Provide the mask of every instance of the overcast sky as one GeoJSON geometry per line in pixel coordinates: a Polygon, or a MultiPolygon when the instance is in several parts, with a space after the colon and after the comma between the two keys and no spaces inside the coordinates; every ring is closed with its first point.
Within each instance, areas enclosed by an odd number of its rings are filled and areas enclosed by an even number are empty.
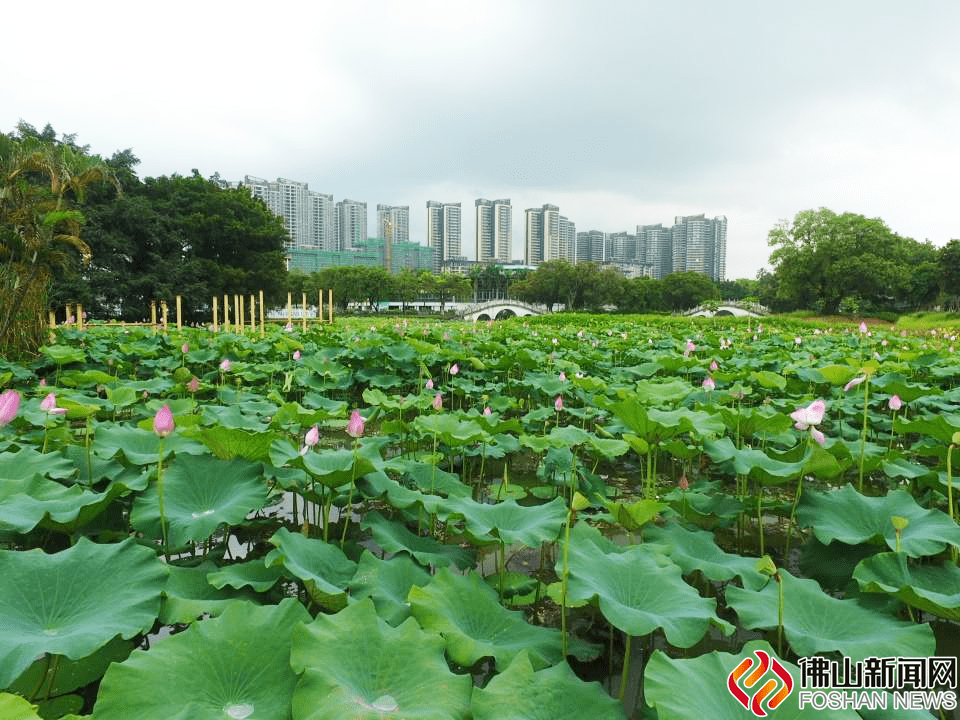
{"type": "Polygon", "coordinates": [[[372,235],[378,203],[410,206],[412,240],[424,242],[427,199],[463,203],[463,252],[473,258],[475,198],[513,200],[513,258],[523,257],[524,208],[555,204],[580,230],[635,231],[636,224],[671,223],[678,214],[728,217],[727,278],[753,277],[768,261],[767,233],[781,220],[818,206],[882,218],[895,233],[940,245],[960,236],[960,7],[958,0],[791,0],[696,0],[408,1],[218,2],[61,2],[40,4],[16,3],[3,10],[5,73],[0,94],[0,131],[11,132],[21,119],[41,129],[48,123],[105,157],[129,147],[140,160],[140,178],[192,171],[238,181],[245,175],[306,181],[313,190],[367,202],[372,235]]]}

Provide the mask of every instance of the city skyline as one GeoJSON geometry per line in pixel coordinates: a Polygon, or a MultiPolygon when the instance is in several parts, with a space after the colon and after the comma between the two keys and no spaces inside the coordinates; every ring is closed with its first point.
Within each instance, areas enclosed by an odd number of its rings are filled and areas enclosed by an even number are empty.
{"type": "MultiPolygon", "coordinates": [[[[664,228],[662,222],[655,225],[636,225],[636,233],[593,230],[577,233],[575,222],[561,214],[560,207],[548,203],[525,210],[523,257],[514,256],[511,249],[513,208],[509,199],[490,200],[478,197],[475,201],[475,257],[462,254],[462,203],[426,200],[426,235],[421,242],[415,238],[411,241],[431,250],[433,271],[461,265],[464,261],[535,266],[551,260],[565,259],[573,263],[588,262],[616,265],[628,276],[647,275],[657,279],[678,271],[702,272],[717,281],[725,280],[727,221],[725,216],[708,219],[704,214],[675,217],[673,227],[664,228]]],[[[309,251],[322,252],[327,264],[335,262],[329,251],[369,250],[369,244],[358,236],[366,226],[366,202],[350,200],[334,202],[333,195],[310,190],[307,183],[280,178],[273,182],[247,174],[242,182],[219,181],[226,187],[244,186],[284,220],[292,239],[286,245],[294,267],[314,267],[320,260],[309,260],[309,251]],[[326,235],[333,226],[334,243],[328,242],[326,235]]],[[[377,203],[376,239],[383,240],[383,265],[393,268],[391,245],[409,243],[410,207],[377,203]]],[[[357,262],[368,263],[366,255],[357,262]]]]}

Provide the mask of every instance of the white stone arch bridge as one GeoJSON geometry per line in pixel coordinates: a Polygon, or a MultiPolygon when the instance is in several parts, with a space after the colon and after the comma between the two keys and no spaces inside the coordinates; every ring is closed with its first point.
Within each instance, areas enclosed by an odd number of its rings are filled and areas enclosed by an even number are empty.
{"type": "Polygon", "coordinates": [[[499,320],[511,317],[519,317],[538,316],[549,312],[546,306],[530,304],[513,300],[500,299],[487,301],[482,303],[461,306],[458,313],[463,319],[475,322],[480,321],[499,320]]]}
{"type": "Polygon", "coordinates": [[[724,316],[747,317],[761,317],[769,314],[769,309],[757,303],[747,303],[736,301],[725,301],[721,303],[702,304],[682,314],[689,317],[717,317],[724,316]]]}

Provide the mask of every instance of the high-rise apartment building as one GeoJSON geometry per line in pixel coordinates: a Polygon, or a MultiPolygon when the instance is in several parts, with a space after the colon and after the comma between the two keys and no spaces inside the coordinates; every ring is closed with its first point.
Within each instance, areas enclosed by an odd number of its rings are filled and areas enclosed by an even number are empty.
{"type": "Polygon", "coordinates": [[[559,209],[556,205],[545,204],[540,208],[531,208],[526,210],[526,241],[525,264],[536,265],[549,260],[565,259],[573,262],[576,243],[576,225],[560,214],[559,209]]]}
{"type": "Polygon", "coordinates": [[[603,263],[606,259],[606,246],[607,234],[601,231],[594,230],[590,231],[576,233],[575,263],[586,262],[603,263]]]}
{"type": "Polygon", "coordinates": [[[307,183],[278,178],[275,182],[253,176],[247,175],[241,185],[249,189],[253,196],[261,198],[271,211],[282,218],[290,236],[286,244],[288,250],[305,248],[334,249],[335,238],[334,229],[335,224],[333,196],[309,190],[307,183]]]}
{"type": "Polygon", "coordinates": [[[338,250],[351,250],[359,243],[367,241],[367,206],[366,202],[344,199],[336,204],[336,233],[338,250]]]}
{"type": "Polygon", "coordinates": [[[723,215],[713,219],[708,219],[703,214],[692,216],[677,216],[672,231],[672,268],[673,272],[684,271],[700,272],[707,275],[716,281],[724,280],[725,270],[726,238],[727,219],[723,215]]]}
{"type": "Polygon", "coordinates": [[[512,206],[509,199],[492,200],[478,199],[475,202],[476,237],[476,258],[478,262],[505,264],[509,262],[512,242],[512,206]]]}
{"type": "Polygon", "coordinates": [[[653,225],[638,225],[636,231],[638,246],[643,246],[644,256],[643,263],[650,268],[649,272],[652,278],[659,279],[673,272],[673,249],[672,242],[673,236],[671,228],[664,228],[662,224],[653,225]]]}
{"type": "Polygon", "coordinates": [[[427,216],[427,245],[433,249],[434,259],[434,270],[438,272],[447,264],[462,259],[461,246],[461,203],[446,203],[430,200],[426,202],[427,216]]]}
{"type": "Polygon", "coordinates": [[[377,215],[378,237],[386,240],[388,236],[393,243],[404,243],[409,242],[409,206],[394,206],[377,204],[377,215]]]}

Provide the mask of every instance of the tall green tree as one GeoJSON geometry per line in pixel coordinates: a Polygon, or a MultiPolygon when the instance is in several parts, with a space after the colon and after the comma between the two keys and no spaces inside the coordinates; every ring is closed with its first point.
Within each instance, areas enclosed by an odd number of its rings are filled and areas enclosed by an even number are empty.
{"type": "Polygon", "coordinates": [[[782,223],[769,232],[768,243],[773,249],[770,261],[776,276],[774,306],[778,309],[811,309],[827,314],[837,313],[843,305],[867,311],[896,310],[917,307],[917,288],[921,288],[921,300],[930,298],[929,282],[914,277],[915,270],[929,274],[928,263],[937,261],[935,251],[929,243],[922,244],[894,233],[879,219],[871,219],[852,213],[837,214],[824,208],[799,212],[792,223],[782,223]]]}
{"type": "Polygon", "coordinates": [[[0,350],[32,351],[42,342],[48,286],[57,269],[67,266],[74,257],[86,264],[92,255],[90,247],[79,235],[85,218],[76,206],[83,201],[86,188],[96,182],[109,182],[119,189],[119,184],[111,169],[97,156],[88,155],[85,148],[78,148],[69,136],[60,141],[49,127],[40,135],[30,125],[20,124],[19,135],[0,135],[0,283],[0,350]]]}
{"type": "Polygon", "coordinates": [[[660,279],[662,300],[667,309],[674,311],[687,310],[693,308],[707,300],[716,300],[720,298],[718,287],[709,276],[696,272],[674,272],[660,279]]]}

